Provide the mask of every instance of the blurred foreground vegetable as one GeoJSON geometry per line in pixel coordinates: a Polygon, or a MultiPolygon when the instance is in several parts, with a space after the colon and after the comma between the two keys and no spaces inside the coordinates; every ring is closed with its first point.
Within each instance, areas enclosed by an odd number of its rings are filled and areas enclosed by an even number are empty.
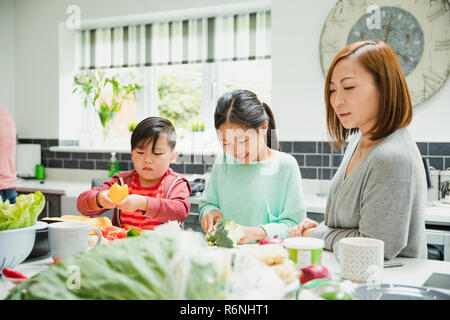
{"type": "Polygon", "coordinates": [[[200,233],[181,231],[170,235],[154,232],[134,237],[128,237],[121,240],[112,242],[107,246],[99,246],[87,252],[80,253],[60,261],[49,268],[35,275],[23,283],[13,288],[6,299],[115,299],[125,300],[146,299],[224,299],[227,276],[230,266],[222,261],[205,247],[203,237],[200,233]]]}

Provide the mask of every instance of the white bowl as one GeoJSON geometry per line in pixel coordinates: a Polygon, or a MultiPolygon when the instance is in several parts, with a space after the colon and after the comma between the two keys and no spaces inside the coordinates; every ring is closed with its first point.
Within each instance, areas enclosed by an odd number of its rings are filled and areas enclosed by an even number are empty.
{"type": "Polygon", "coordinates": [[[0,231],[0,275],[4,267],[5,268],[13,268],[24,261],[29,255],[33,248],[36,236],[36,230],[44,229],[47,227],[47,223],[41,221],[37,221],[36,224],[30,227],[7,230],[0,231]]]}

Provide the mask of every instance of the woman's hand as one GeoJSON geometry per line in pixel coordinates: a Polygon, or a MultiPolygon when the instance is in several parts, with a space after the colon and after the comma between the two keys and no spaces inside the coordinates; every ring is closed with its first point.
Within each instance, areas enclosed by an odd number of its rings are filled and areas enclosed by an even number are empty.
{"type": "Polygon", "coordinates": [[[146,211],[147,211],[148,207],[147,197],[145,196],[140,195],[136,194],[130,194],[123,200],[117,204],[117,208],[118,208],[123,211],[128,212],[133,212],[137,210],[146,211]]]}
{"type": "Polygon", "coordinates": [[[267,235],[265,231],[262,227],[253,227],[243,226],[241,225],[244,235],[238,242],[238,244],[243,244],[254,241],[257,241],[267,237],[267,235]]]}
{"type": "Polygon", "coordinates": [[[98,204],[100,208],[105,209],[111,209],[115,207],[115,205],[113,201],[108,197],[109,190],[104,190],[100,192],[99,192],[96,197],[97,204],[98,204]]]}
{"type": "Polygon", "coordinates": [[[204,233],[208,234],[213,230],[217,229],[218,224],[221,219],[223,219],[223,216],[221,212],[217,210],[213,210],[207,214],[202,217],[201,223],[202,229],[206,232],[204,233]]]}
{"type": "Polygon", "coordinates": [[[319,224],[315,221],[311,219],[307,218],[303,219],[300,224],[288,230],[289,237],[301,237],[301,236],[305,237],[309,237],[312,232],[312,229],[318,226],[319,224]]]}

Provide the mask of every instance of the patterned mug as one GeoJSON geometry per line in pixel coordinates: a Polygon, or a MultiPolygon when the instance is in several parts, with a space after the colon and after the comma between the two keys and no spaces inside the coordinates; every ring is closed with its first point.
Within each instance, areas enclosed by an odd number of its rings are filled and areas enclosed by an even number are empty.
{"type": "Polygon", "coordinates": [[[344,238],[339,241],[337,257],[340,261],[341,271],[341,278],[362,283],[380,283],[384,264],[384,242],[378,239],[359,237],[353,237],[351,238],[344,238]]]}

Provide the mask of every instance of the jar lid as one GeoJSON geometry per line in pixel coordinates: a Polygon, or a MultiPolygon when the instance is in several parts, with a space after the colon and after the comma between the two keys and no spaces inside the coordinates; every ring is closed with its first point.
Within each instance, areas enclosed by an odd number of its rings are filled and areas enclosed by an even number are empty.
{"type": "Polygon", "coordinates": [[[294,238],[289,238],[284,240],[284,245],[286,248],[295,249],[303,249],[307,250],[320,249],[324,247],[324,242],[322,239],[314,238],[296,237],[292,237],[294,238]]]}

